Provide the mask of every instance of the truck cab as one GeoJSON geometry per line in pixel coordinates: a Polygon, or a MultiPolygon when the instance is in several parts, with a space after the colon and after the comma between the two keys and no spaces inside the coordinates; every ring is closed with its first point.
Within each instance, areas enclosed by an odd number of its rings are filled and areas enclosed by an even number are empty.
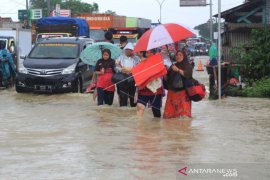
{"type": "Polygon", "coordinates": [[[40,42],[44,39],[51,37],[81,37],[79,36],[89,37],[89,26],[85,19],[78,18],[60,17],[45,17],[39,19],[35,27],[36,33],[36,42],[40,42]]]}
{"type": "Polygon", "coordinates": [[[60,37],[70,37],[72,36],[71,33],[40,33],[38,34],[37,34],[36,38],[36,42],[40,42],[45,39],[49,38],[60,37]]]}
{"type": "Polygon", "coordinates": [[[128,40],[128,42],[130,42],[134,44],[136,44],[137,41],[144,32],[148,30],[148,28],[114,28],[109,30],[112,31],[113,35],[113,40],[116,45],[118,45],[120,42],[120,37],[122,36],[126,36],[128,40]]]}

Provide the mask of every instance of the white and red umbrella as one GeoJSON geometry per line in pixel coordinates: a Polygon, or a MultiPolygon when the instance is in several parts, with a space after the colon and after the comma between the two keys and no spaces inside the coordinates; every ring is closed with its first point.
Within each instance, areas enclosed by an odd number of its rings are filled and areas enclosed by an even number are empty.
{"type": "Polygon", "coordinates": [[[164,45],[175,43],[175,42],[183,40],[187,38],[195,36],[195,34],[190,30],[189,29],[178,24],[170,23],[166,24],[162,24],[156,27],[145,32],[138,41],[134,49],[134,52],[145,51],[159,47],[163,46],[164,45]]]}

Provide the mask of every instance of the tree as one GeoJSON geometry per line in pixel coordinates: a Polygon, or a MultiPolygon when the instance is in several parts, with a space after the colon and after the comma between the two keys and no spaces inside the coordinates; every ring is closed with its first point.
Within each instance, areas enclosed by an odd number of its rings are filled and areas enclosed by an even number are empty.
{"type": "Polygon", "coordinates": [[[251,33],[251,40],[252,44],[243,45],[243,49],[239,56],[240,58],[240,62],[244,63],[246,65],[245,76],[246,77],[249,84],[250,85],[251,85],[253,81],[259,80],[270,75],[270,31],[269,29],[265,29],[259,30],[253,29],[251,33]],[[246,48],[244,47],[249,47],[251,48],[246,48]]]}
{"type": "Polygon", "coordinates": [[[97,3],[93,3],[93,5],[86,3],[84,3],[79,0],[70,0],[66,2],[61,4],[61,7],[64,9],[71,9],[72,15],[73,16],[80,15],[78,14],[85,13],[92,13],[100,11],[97,9],[99,8],[97,3]]]}
{"type": "Polygon", "coordinates": [[[103,13],[107,14],[116,15],[116,12],[115,12],[111,10],[108,10],[103,13]]]}
{"type": "MultiPolygon", "coordinates": [[[[68,0],[64,1],[60,0],[50,0],[50,3],[51,9],[48,11],[53,10],[56,4],[60,4],[60,7],[63,9],[70,9],[71,11],[71,15],[74,16],[75,16],[82,13],[95,13],[99,11],[99,7],[97,3],[90,4],[82,2],[80,1],[82,0],[68,0]]],[[[48,13],[47,2],[49,0],[31,0],[31,8],[36,9],[34,8],[39,8],[43,9],[43,14],[45,17],[48,13]]]]}
{"type": "MultiPolygon", "coordinates": [[[[207,23],[201,24],[195,27],[194,29],[199,30],[199,32],[200,36],[210,39],[210,26],[209,22],[210,24],[209,20],[207,23]]],[[[213,22],[213,31],[217,30],[218,24],[215,22],[213,22]]]]}

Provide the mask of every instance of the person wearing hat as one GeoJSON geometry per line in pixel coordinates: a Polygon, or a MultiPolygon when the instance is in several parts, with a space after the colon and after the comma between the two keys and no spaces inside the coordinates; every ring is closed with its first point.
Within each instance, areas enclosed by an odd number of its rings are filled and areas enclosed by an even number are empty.
{"type": "Polygon", "coordinates": [[[119,97],[119,101],[120,107],[129,105],[128,104],[128,97],[130,100],[130,106],[135,108],[136,104],[134,101],[134,97],[136,90],[135,83],[132,81],[131,83],[131,74],[130,70],[140,62],[140,61],[139,57],[135,56],[133,53],[134,47],[132,43],[128,43],[125,47],[124,49],[124,53],[120,55],[118,59],[116,61],[116,72],[121,73],[123,73],[127,79],[127,80],[117,84],[117,92],[119,97]]]}

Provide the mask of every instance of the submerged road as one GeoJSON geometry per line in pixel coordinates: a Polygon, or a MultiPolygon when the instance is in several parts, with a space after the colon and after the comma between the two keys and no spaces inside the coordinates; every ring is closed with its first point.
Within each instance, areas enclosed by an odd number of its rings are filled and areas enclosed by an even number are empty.
{"type": "MultiPolygon", "coordinates": [[[[119,108],[116,100],[112,107],[97,107],[92,98],[92,94],[68,94],[54,95],[28,94],[17,94],[14,89],[0,90],[0,179],[66,179],[182,179],[178,171],[189,163],[195,163],[203,165],[208,163],[219,164],[226,164],[234,168],[242,165],[248,165],[244,172],[239,170],[237,178],[243,177],[257,164],[262,164],[264,168],[269,168],[270,154],[270,100],[266,99],[229,97],[220,101],[209,101],[207,98],[200,102],[192,104],[193,116],[192,120],[178,119],[165,120],[152,118],[151,109],[147,110],[143,119],[136,119],[136,110],[131,108],[119,108]]],[[[207,85],[208,81],[206,71],[194,72],[195,77],[207,85]]],[[[267,170],[265,174],[254,172],[258,179],[269,179],[269,174],[267,170]]],[[[208,57],[197,57],[196,62],[201,59],[204,64],[208,57]]]]}

